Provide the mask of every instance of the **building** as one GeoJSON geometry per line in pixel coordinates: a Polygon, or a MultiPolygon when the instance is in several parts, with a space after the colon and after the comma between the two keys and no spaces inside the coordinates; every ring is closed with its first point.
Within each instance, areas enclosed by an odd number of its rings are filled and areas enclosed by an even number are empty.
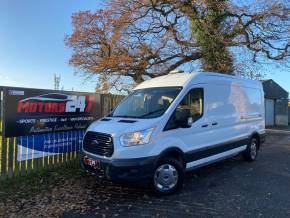
{"type": "Polygon", "coordinates": [[[271,79],[263,81],[262,82],[265,95],[265,114],[266,126],[288,126],[289,121],[290,121],[288,117],[288,101],[289,93],[280,86],[274,81],[271,79]]]}

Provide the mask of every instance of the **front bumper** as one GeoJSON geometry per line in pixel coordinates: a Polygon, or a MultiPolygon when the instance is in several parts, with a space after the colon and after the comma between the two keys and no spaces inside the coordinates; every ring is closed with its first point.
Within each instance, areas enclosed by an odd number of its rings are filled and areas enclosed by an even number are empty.
{"type": "Polygon", "coordinates": [[[101,178],[109,180],[116,182],[133,182],[146,181],[153,177],[154,170],[156,161],[156,157],[137,158],[127,159],[118,159],[114,160],[104,159],[98,158],[82,151],[80,157],[80,163],[82,168],[86,171],[101,178]],[[100,161],[100,166],[97,168],[87,165],[83,162],[85,158],[87,158],[100,161]]]}

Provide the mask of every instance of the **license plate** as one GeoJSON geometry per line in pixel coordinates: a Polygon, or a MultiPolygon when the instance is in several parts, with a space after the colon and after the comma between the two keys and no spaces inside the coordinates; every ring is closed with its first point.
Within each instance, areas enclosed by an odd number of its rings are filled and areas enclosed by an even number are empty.
{"type": "Polygon", "coordinates": [[[92,167],[96,169],[100,169],[101,168],[100,164],[101,165],[99,160],[95,160],[88,158],[84,158],[84,164],[85,164],[92,167]]]}

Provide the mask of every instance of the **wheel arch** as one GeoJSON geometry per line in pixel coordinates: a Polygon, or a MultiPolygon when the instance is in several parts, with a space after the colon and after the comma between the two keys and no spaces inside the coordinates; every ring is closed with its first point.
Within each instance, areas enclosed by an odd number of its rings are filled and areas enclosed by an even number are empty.
{"type": "Polygon", "coordinates": [[[260,134],[257,132],[253,132],[250,137],[249,140],[249,142],[252,138],[256,138],[258,141],[258,149],[260,147],[261,139],[260,134]]]}
{"type": "Polygon", "coordinates": [[[186,161],[184,152],[179,148],[177,147],[172,147],[168,148],[161,152],[157,159],[155,164],[159,163],[158,162],[166,157],[171,157],[176,159],[182,162],[183,167],[185,168],[186,166],[186,161]]]}

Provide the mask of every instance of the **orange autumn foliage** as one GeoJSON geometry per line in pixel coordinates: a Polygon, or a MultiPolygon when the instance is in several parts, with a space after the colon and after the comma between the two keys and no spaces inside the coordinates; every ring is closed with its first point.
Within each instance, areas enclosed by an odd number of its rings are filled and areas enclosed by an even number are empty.
{"type": "MultiPolygon", "coordinates": [[[[129,89],[133,85],[146,79],[166,74],[178,68],[185,66],[189,68],[198,66],[199,61],[217,52],[219,47],[215,41],[222,45],[224,49],[233,49],[237,47],[243,47],[252,54],[253,60],[257,62],[260,58],[278,61],[287,60],[290,52],[289,32],[290,26],[289,11],[289,4],[277,1],[255,1],[247,5],[242,5],[232,1],[223,1],[220,12],[223,20],[219,25],[219,31],[212,31],[207,28],[218,25],[208,25],[208,22],[216,22],[211,17],[214,13],[209,9],[209,5],[214,2],[215,6],[219,6],[219,0],[193,0],[189,1],[173,0],[108,0],[105,8],[94,12],[83,11],[73,14],[72,19],[73,33],[65,38],[66,45],[71,48],[73,52],[69,63],[89,78],[97,76],[97,91],[107,92],[114,88],[120,91],[129,89]],[[203,40],[198,37],[203,36],[210,36],[210,40],[203,40]],[[193,34],[194,28],[198,28],[199,34],[193,34]],[[216,35],[209,34],[212,32],[216,33],[216,35]],[[203,30],[207,34],[201,34],[203,30]],[[208,46],[205,42],[211,42],[208,46]],[[205,45],[207,49],[202,49],[205,45]]],[[[242,58],[233,55],[233,60],[242,58]]],[[[228,66],[220,65],[221,69],[228,66]]]]}

